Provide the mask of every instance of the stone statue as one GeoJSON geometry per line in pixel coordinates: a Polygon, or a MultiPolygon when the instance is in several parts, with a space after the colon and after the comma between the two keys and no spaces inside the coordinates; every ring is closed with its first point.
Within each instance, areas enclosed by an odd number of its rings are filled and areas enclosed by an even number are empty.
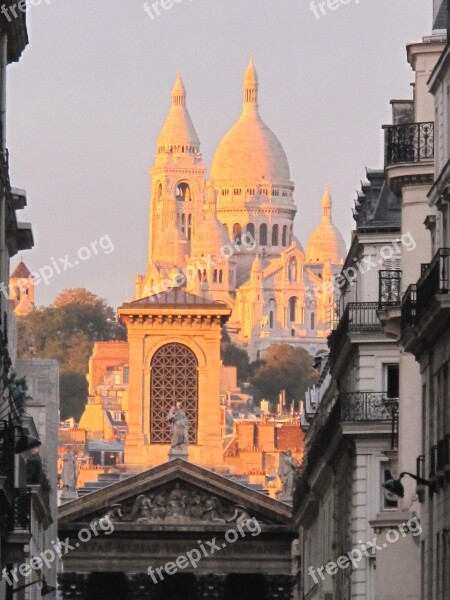
{"type": "Polygon", "coordinates": [[[240,524],[246,522],[251,518],[249,513],[247,509],[241,505],[236,505],[235,508],[234,513],[231,517],[226,519],[226,522],[231,523],[240,524]]]}
{"type": "Polygon", "coordinates": [[[137,497],[133,506],[132,511],[130,518],[131,521],[139,523],[149,523],[152,519],[152,513],[153,503],[151,499],[142,494],[137,497]]]}
{"type": "Polygon", "coordinates": [[[170,411],[167,419],[172,425],[172,438],[170,454],[187,454],[187,449],[189,438],[189,422],[185,413],[182,409],[181,402],[177,402],[175,406],[170,411]]]}
{"type": "Polygon", "coordinates": [[[106,512],[103,518],[108,519],[113,522],[123,521],[123,516],[120,503],[116,503],[112,505],[111,505],[110,509],[106,512]]]}
{"type": "Polygon", "coordinates": [[[66,448],[66,454],[62,458],[63,464],[61,476],[63,495],[67,496],[71,496],[76,495],[77,482],[78,476],[78,467],[76,458],[69,448],[66,448]]]}
{"type": "Polygon", "coordinates": [[[282,488],[280,500],[292,500],[294,491],[295,475],[299,464],[292,455],[292,451],[289,449],[280,453],[280,461],[278,473],[282,484],[282,488]]]}
{"type": "Polygon", "coordinates": [[[261,319],[261,329],[262,331],[266,331],[268,327],[269,323],[269,316],[267,315],[263,315],[261,319]]]}
{"type": "Polygon", "coordinates": [[[292,282],[296,282],[297,280],[297,262],[295,258],[292,258],[289,264],[289,281],[292,282]]]}

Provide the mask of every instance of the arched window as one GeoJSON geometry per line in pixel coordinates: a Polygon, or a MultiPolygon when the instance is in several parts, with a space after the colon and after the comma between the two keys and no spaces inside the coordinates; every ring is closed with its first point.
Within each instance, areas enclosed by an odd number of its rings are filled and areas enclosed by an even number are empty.
{"type": "Polygon", "coordinates": [[[274,224],[272,230],[272,245],[274,246],[278,246],[279,240],[279,228],[278,224],[274,224]]]}
{"type": "Polygon", "coordinates": [[[191,192],[189,184],[186,182],[182,181],[176,186],[175,195],[177,200],[186,201],[191,201],[191,192]]]}
{"type": "Polygon", "coordinates": [[[297,298],[295,297],[291,297],[289,301],[289,321],[292,323],[296,322],[297,310],[297,298]]]}
{"type": "Polygon", "coordinates": [[[282,246],[285,247],[287,246],[287,227],[288,226],[284,225],[282,231],[282,246]]]}
{"type": "Polygon", "coordinates": [[[191,241],[192,231],[192,215],[190,214],[188,215],[187,226],[187,237],[188,241],[191,241]]]}
{"type": "Polygon", "coordinates": [[[314,330],[315,328],[315,313],[313,312],[311,312],[311,321],[310,326],[311,330],[314,330]]]}
{"type": "Polygon", "coordinates": [[[269,301],[268,305],[269,311],[269,327],[270,329],[274,329],[275,323],[276,322],[277,306],[276,300],[272,297],[269,301]]]}
{"type": "Polygon", "coordinates": [[[267,244],[267,225],[265,224],[261,224],[259,234],[259,244],[262,246],[266,246],[267,244]]]}
{"type": "Polygon", "coordinates": [[[221,268],[219,271],[219,282],[220,284],[223,283],[223,271],[221,268]]]}
{"type": "Polygon", "coordinates": [[[241,243],[241,241],[242,229],[240,224],[237,223],[233,225],[233,240],[234,240],[236,244],[240,245],[241,243]]]}
{"type": "Polygon", "coordinates": [[[253,239],[248,241],[253,242],[255,241],[255,227],[253,223],[248,223],[246,227],[246,231],[251,237],[253,239]]]}
{"type": "Polygon", "coordinates": [[[184,233],[186,233],[186,215],[183,213],[181,216],[181,231],[184,233]]]}
{"type": "Polygon", "coordinates": [[[169,412],[176,402],[180,402],[189,422],[189,443],[197,444],[198,412],[198,361],[193,351],[185,345],[177,343],[172,343],[164,346],[155,353],[151,362],[150,419],[150,435],[151,443],[158,444],[170,444],[172,437],[171,428],[167,420],[169,412]]]}
{"type": "Polygon", "coordinates": [[[214,269],[213,276],[213,283],[217,283],[218,277],[218,273],[217,269],[214,269]]]}

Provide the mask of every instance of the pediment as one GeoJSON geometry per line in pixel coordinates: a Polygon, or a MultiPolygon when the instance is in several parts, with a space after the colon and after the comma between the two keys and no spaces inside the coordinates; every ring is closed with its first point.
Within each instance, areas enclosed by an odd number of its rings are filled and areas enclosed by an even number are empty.
{"type": "Polygon", "coordinates": [[[223,476],[180,459],[172,461],[125,479],[59,507],[59,528],[70,529],[72,524],[88,523],[107,515],[119,529],[132,529],[159,526],[182,527],[191,526],[203,527],[207,525],[216,526],[239,523],[255,517],[261,524],[291,526],[291,508],[285,504],[223,476]]]}

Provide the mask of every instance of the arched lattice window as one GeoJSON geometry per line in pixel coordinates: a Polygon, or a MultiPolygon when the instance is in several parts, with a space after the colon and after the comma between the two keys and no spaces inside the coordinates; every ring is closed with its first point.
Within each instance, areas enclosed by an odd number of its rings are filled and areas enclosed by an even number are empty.
{"type": "Polygon", "coordinates": [[[248,223],[246,227],[246,232],[250,235],[252,239],[251,241],[255,241],[255,227],[253,223],[248,223]]]}
{"type": "Polygon", "coordinates": [[[197,444],[198,412],[198,361],[193,351],[183,344],[173,343],[162,347],[154,354],[151,364],[150,430],[151,443],[160,444],[170,444],[172,437],[170,424],[166,420],[171,408],[180,401],[190,423],[189,434],[189,443],[197,444]]]}
{"type": "Polygon", "coordinates": [[[287,246],[287,226],[285,225],[282,230],[282,246],[285,247],[287,246]]]}

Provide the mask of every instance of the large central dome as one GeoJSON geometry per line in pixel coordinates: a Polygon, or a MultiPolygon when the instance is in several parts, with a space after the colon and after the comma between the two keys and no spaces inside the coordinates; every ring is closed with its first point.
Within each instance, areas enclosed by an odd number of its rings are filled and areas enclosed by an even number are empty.
{"type": "Polygon", "coordinates": [[[258,105],[258,76],[252,60],[246,71],[244,81],[244,107],[241,117],[234,127],[228,132],[220,143],[213,159],[211,170],[211,176],[217,187],[239,185],[256,185],[262,182],[286,184],[290,183],[290,171],[287,156],[280,142],[276,136],[265,124],[259,114],[258,105]]]}

